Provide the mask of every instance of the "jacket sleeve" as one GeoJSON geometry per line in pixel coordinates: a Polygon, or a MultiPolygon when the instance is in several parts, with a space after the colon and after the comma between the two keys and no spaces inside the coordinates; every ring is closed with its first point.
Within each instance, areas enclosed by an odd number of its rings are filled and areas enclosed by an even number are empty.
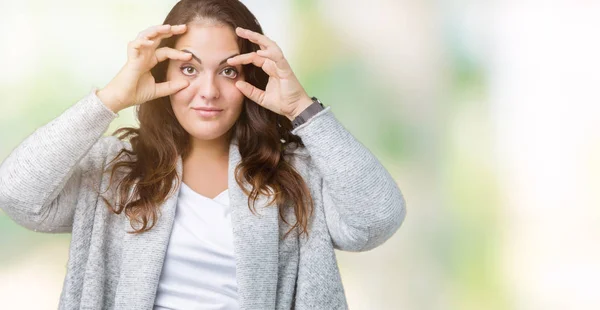
{"type": "Polygon", "coordinates": [[[365,251],[370,250],[384,243],[399,229],[406,215],[405,201],[401,192],[394,179],[373,154],[350,134],[335,117],[330,105],[304,123],[291,132],[301,138],[322,179],[322,196],[326,221],[335,249],[348,251],[365,251]]]}
{"type": "Polygon", "coordinates": [[[98,98],[95,89],[56,118],[45,125],[37,129],[14,149],[0,165],[0,208],[19,225],[34,231],[58,233],[71,231],[75,209],[80,192],[84,190],[96,190],[100,180],[105,159],[110,144],[119,143],[117,137],[102,137],[113,119],[118,116],[104,105],[98,98]]]}

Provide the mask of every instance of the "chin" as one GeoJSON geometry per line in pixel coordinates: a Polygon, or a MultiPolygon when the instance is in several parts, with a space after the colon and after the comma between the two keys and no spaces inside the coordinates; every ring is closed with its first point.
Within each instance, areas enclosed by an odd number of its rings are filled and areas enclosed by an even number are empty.
{"type": "Polygon", "coordinates": [[[221,134],[209,135],[202,133],[190,133],[190,134],[194,139],[203,141],[207,141],[216,140],[222,137],[225,133],[221,134]]]}
{"type": "Polygon", "coordinates": [[[227,130],[206,130],[197,129],[189,131],[188,132],[193,138],[206,141],[219,139],[220,138],[227,133],[227,130]]]}
{"type": "Polygon", "coordinates": [[[195,139],[208,141],[218,139],[227,134],[230,129],[231,129],[233,124],[229,126],[223,124],[219,124],[216,122],[210,123],[205,123],[188,124],[188,126],[183,126],[186,131],[195,139]]]}

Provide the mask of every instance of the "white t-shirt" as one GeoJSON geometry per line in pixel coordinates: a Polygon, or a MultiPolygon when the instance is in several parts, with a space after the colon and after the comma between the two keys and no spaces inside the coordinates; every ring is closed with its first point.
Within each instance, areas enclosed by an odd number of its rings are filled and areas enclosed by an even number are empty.
{"type": "Polygon", "coordinates": [[[229,201],[229,191],[226,190],[213,199],[200,195],[182,182],[177,204],[176,214],[156,295],[154,310],[179,309],[239,309],[233,243],[233,237],[229,201]]]}

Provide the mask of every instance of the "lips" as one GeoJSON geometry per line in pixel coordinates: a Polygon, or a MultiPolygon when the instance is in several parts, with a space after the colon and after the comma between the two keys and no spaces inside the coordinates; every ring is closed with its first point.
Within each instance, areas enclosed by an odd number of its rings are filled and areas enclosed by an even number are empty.
{"type": "Polygon", "coordinates": [[[192,110],[193,108],[195,114],[202,118],[207,119],[217,117],[224,110],[211,107],[192,107],[192,110]]]}
{"type": "Polygon", "coordinates": [[[192,107],[192,109],[199,111],[214,111],[219,112],[217,111],[222,111],[222,109],[220,109],[209,107],[192,107]]]}

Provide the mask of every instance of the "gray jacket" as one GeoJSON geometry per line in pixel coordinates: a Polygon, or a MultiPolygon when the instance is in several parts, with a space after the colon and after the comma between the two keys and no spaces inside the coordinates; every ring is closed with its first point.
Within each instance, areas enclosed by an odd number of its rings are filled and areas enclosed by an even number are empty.
{"type": "MultiPolygon", "coordinates": [[[[103,167],[123,148],[131,148],[130,144],[111,136],[103,136],[112,120],[118,116],[104,106],[93,91],[49,123],[39,128],[20,144],[0,165],[0,207],[17,223],[29,229],[41,232],[72,234],[67,270],[59,305],[59,309],[152,309],[174,218],[179,184],[173,184],[175,192],[161,207],[161,216],[152,231],[137,235],[125,233],[132,230],[127,217],[111,213],[96,192],[107,190],[109,174],[102,174],[103,167]]],[[[228,181],[232,218],[239,302],[241,309],[347,309],[347,304],[334,250],[366,251],[381,245],[397,231],[406,216],[405,201],[395,181],[373,154],[352,136],[333,115],[330,106],[292,132],[302,138],[306,147],[297,149],[290,160],[309,186],[315,204],[314,215],[309,222],[309,237],[299,237],[298,232],[290,233],[286,239],[281,238],[289,228],[279,219],[277,207],[266,207],[268,198],[260,196],[256,204],[257,216],[250,213],[246,197],[234,179],[233,170],[241,159],[236,140],[232,140],[229,152],[229,172],[228,181]]],[[[289,223],[295,223],[294,212],[284,214],[289,223]]],[[[182,162],[179,157],[176,170],[181,178],[182,162]]],[[[116,193],[111,190],[104,195],[116,199],[116,193]]]]}

